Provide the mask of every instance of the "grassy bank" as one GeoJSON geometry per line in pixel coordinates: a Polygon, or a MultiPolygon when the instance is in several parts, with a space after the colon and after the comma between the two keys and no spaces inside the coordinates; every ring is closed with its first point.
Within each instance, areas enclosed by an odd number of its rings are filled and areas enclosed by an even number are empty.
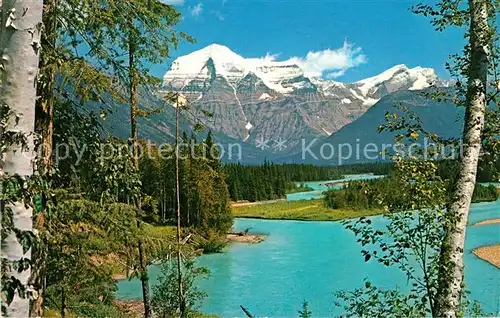
{"type": "Polygon", "coordinates": [[[323,199],[316,199],[316,200],[282,201],[266,204],[242,206],[233,207],[233,214],[235,217],[248,218],[290,220],[325,221],[336,221],[344,219],[382,214],[384,210],[378,209],[355,210],[345,209],[330,209],[325,207],[323,199]]]}

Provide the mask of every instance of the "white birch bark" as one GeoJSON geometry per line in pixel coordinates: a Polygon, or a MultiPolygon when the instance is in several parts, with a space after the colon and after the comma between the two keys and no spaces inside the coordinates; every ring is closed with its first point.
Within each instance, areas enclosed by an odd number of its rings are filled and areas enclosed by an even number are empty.
{"type": "MultiPolygon", "coordinates": [[[[32,175],[35,155],[33,143],[35,112],[36,87],[38,70],[42,16],[43,5],[41,0],[0,0],[1,14],[2,18],[0,28],[0,66],[1,82],[0,101],[8,106],[13,113],[7,130],[21,133],[28,139],[27,148],[20,145],[12,145],[2,154],[0,172],[4,176],[18,175],[24,178],[32,175]]],[[[9,204],[13,214],[14,227],[21,230],[32,230],[32,209],[20,201],[9,204]]],[[[30,250],[25,254],[14,233],[11,232],[2,244],[2,256],[11,261],[32,257],[30,250]]],[[[29,317],[29,299],[20,297],[16,294],[13,301],[8,308],[8,314],[12,317],[29,317]]],[[[8,275],[14,276],[26,285],[30,275],[30,270],[17,273],[17,271],[13,270],[8,275]]]]}
{"type": "Polygon", "coordinates": [[[471,10],[470,39],[471,50],[466,101],[466,113],[463,137],[463,152],[460,162],[458,179],[455,186],[453,199],[448,209],[452,221],[447,229],[441,257],[442,262],[440,272],[440,287],[437,296],[438,306],[437,317],[457,317],[460,313],[460,307],[463,285],[463,259],[466,228],[471,201],[476,181],[477,168],[481,147],[482,134],[484,127],[486,104],[486,95],[489,49],[489,32],[487,4],[485,0],[469,0],[469,6],[471,10]]]}

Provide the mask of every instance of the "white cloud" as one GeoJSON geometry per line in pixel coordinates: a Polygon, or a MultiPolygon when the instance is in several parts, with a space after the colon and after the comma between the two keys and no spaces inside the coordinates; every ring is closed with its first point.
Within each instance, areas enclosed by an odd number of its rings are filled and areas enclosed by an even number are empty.
{"type": "Polygon", "coordinates": [[[266,56],[259,58],[247,58],[246,61],[252,63],[256,65],[259,65],[268,62],[276,62],[280,54],[275,54],[267,53],[266,56]]]}
{"type": "Polygon", "coordinates": [[[190,12],[192,16],[196,17],[200,15],[203,11],[203,5],[202,3],[198,3],[198,4],[191,8],[190,7],[190,12]]]}
{"type": "Polygon", "coordinates": [[[214,11],[212,11],[212,13],[215,17],[221,21],[225,21],[225,17],[220,11],[216,10],[214,11]]]}
{"type": "Polygon", "coordinates": [[[184,0],[160,0],[160,2],[161,2],[168,5],[182,5],[184,4],[184,0]]]}
{"type": "Polygon", "coordinates": [[[360,47],[356,47],[351,43],[345,41],[342,47],[335,49],[328,49],[320,51],[309,51],[305,57],[293,57],[284,61],[277,60],[280,54],[273,54],[267,53],[265,57],[248,59],[246,60],[254,65],[260,65],[269,62],[277,62],[281,64],[296,64],[304,71],[304,75],[308,77],[324,77],[329,79],[333,79],[344,75],[347,70],[351,68],[356,67],[367,62],[367,57],[362,53],[362,49],[360,47]]]}
{"type": "Polygon", "coordinates": [[[356,67],[367,62],[366,56],[362,53],[362,49],[346,41],[345,41],[342,47],[337,49],[328,49],[321,51],[311,51],[304,57],[293,57],[287,62],[293,62],[303,69],[306,76],[313,77],[319,77],[324,75],[329,78],[335,78],[343,75],[350,68],[356,67]]]}
{"type": "Polygon", "coordinates": [[[338,77],[343,76],[345,74],[346,70],[342,70],[338,71],[326,72],[326,74],[324,76],[328,79],[334,79],[338,77]]]}

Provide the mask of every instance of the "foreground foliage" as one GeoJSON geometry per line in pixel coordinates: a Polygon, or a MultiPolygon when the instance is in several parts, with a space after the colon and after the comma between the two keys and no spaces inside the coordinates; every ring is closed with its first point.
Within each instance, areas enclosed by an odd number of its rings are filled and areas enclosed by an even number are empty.
{"type": "MultiPolygon", "coordinates": [[[[153,289],[153,295],[151,304],[154,312],[159,317],[163,318],[179,316],[181,305],[178,300],[178,285],[177,266],[173,260],[162,263],[161,268],[161,275],[153,289]]],[[[207,278],[209,271],[204,268],[196,267],[192,259],[183,260],[183,267],[182,284],[185,308],[183,313],[183,317],[200,317],[198,310],[201,302],[208,295],[204,292],[199,290],[196,284],[199,279],[207,278]]]]}

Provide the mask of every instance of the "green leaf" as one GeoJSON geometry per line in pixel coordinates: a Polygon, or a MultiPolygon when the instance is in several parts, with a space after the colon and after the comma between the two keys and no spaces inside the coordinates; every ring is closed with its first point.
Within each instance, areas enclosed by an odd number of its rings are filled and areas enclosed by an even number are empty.
{"type": "Polygon", "coordinates": [[[365,262],[368,262],[371,258],[371,254],[367,253],[366,255],[365,253],[365,262]]]}

